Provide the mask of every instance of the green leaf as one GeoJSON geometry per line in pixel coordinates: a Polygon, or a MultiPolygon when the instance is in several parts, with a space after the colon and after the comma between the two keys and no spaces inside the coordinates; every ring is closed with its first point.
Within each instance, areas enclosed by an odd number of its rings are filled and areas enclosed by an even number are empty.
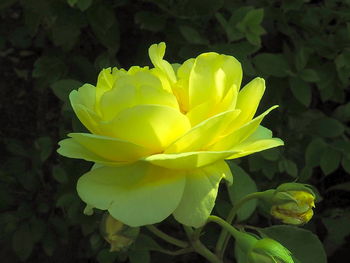
{"type": "Polygon", "coordinates": [[[72,7],[79,1],[77,0],[67,0],[67,3],[72,7]]]}
{"type": "Polygon", "coordinates": [[[305,158],[306,164],[311,168],[319,165],[320,163],[320,157],[322,153],[326,148],[326,145],[323,139],[319,138],[314,138],[309,144],[306,149],[305,158]]]}
{"type": "Polygon", "coordinates": [[[91,5],[93,1],[94,0],[78,0],[77,5],[78,8],[82,11],[84,11],[88,9],[91,5]]]}
{"type": "Polygon", "coordinates": [[[150,258],[150,254],[148,250],[133,250],[129,252],[129,257],[130,263],[147,263],[151,262],[150,258]]]}
{"type": "Polygon", "coordinates": [[[208,40],[202,37],[199,33],[195,28],[188,26],[184,25],[179,27],[180,31],[182,35],[189,43],[196,44],[204,44],[204,45],[208,44],[208,40]]]}
{"type": "Polygon", "coordinates": [[[250,43],[257,46],[260,46],[260,36],[265,33],[265,30],[260,25],[263,19],[264,13],[264,9],[259,8],[261,9],[253,9],[248,11],[242,21],[241,21],[236,25],[237,29],[245,34],[245,36],[250,43]]]}
{"type": "Polygon", "coordinates": [[[69,100],[69,94],[72,90],[77,89],[82,86],[82,83],[78,81],[71,79],[62,79],[58,81],[57,81],[50,85],[50,87],[55,95],[61,100],[65,102],[68,102],[69,100]]]}
{"type": "Polygon", "coordinates": [[[57,182],[62,183],[66,183],[68,181],[68,177],[66,172],[61,166],[57,165],[55,166],[53,166],[52,173],[52,175],[57,182]]]}
{"type": "Polygon", "coordinates": [[[50,155],[53,149],[53,145],[52,141],[50,137],[44,136],[46,137],[41,137],[36,140],[35,142],[36,148],[40,150],[40,158],[43,163],[50,155]]]}
{"type": "MultiPolygon", "coordinates": [[[[230,167],[234,178],[232,186],[228,186],[228,191],[231,202],[233,205],[246,195],[258,191],[255,183],[245,171],[234,163],[230,162],[230,167]]],[[[241,221],[246,219],[251,216],[255,209],[257,204],[256,200],[249,201],[243,206],[238,210],[237,215],[238,220],[241,221]]]]}
{"type": "Polygon", "coordinates": [[[56,81],[62,76],[66,69],[66,67],[63,62],[59,59],[55,57],[43,56],[36,60],[34,64],[34,69],[32,73],[33,77],[36,78],[42,78],[46,80],[47,82],[51,83],[56,81]]]}
{"type": "Polygon", "coordinates": [[[166,24],[166,18],[156,13],[145,11],[140,11],[135,14],[135,23],[140,25],[140,28],[154,32],[158,32],[164,29],[164,28],[166,24]]]}
{"type": "Polygon", "coordinates": [[[274,149],[270,149],[263,151],[260,153],[264,159],[271,161],[276,161],[280,158],[281,154],[280,156],[280,150],[277,148],[272,148],[274,149]]]}
{"type": "Polygon", "coordinates": [[[295,58],[295,65],[297,70],[299,71],[305,68],[306,65],[308,61],[309,57],[309,50],[304,47],[299,47],[297,50],[295,58]]]}
{"type": "Polygon", "coordinates": [[[97,261],[100,263],[110,263],[119,262],[119,260],[117,261],[118,256],[118,252],[110,252],[109,249],[103,249],[98,253],[97,257],[97,261]]]}
{"type": "Polygon", "coordinates": [[[316,82],[320,80],[320,79],[316,71],[312,69],[303,69],[300,73],[299,71],[299,76],[304,80],[308,82],[316,82]]]}
{"type": "Polygon", "coordinates": [[[104,5],[100,4],[94,8],[90,8],[87,13],[89,22],[94,33],[101,43],[103,45],[109,49],[110,51],[114,53],[118,51],[120,42],[120,38],[119,25],[117,21],[115,16],[114,9],[108,7],[104,5]]]}
{"type": "Polygon", "coordinates": [[[319,119],[312,122],[310,126],[311,132],[318,134],[323,137],[327,138],[331,138],[336,137],[342,135],[344,131],[344,127],[342,123],[335,119],[330,117],[326,117],[319,119]]]}
{"type": "Polygon", "coordinates": [[[305,106],[307,107],[310,105],[312,96],[311,89],[311,88],[306,82],[301,79],[297,78],[290,78],[289,80],[289,84],[291,88],[291,90],[295,98],[301,103],[305,106]]]}
{"type": "Polygon", "coordinates": [[[79,37],[80,33],[80,29],[75,24],[67,23],[62,23],[55,25],[52,29],[52,39],[55,45],[57,46],[61,46],[67,49],[68,50],[72,48],[77,41],[79,37]]]}
{"type": "Polygon", "coordinates": [[[26,261],[29,257],[31,254],[33,249],[34,243],[33,237],[29,227],[27,224],[23,224],[17,229],[12,238],[12,247],[17,256],[19,257],[21,261],[26,261]]]}
{"type": "Polygon", "coordinates": [[[348,213],[341,215],[340,217],[332,218],[322,218],[322,221],[326,227],[328,232],[326,237],[324,241],[325,246],[329,255],[333,254],[336,250],[346,243],[346,239],[347,237],[350,233],[350,214],[348,213]]]}
{"type": "Polygon", "coordinates": [[[328,148],[327,150],[323,152],[320,162],[320,165],[322,170],[325,175],[328,175],[332,173],[338,169],[341,159],[342,156],[340,152],[332,148],[328,148]]]}
{"type": "Polygon", "coordinates": [[[283,77],[287,76],[287,72],[289,69],[289,67],[287,63],[282,54],[260,53],[254,57],[253,62],[257,69],[263,73],[267,75],[269,75],[279,77],[283,77]]]}
{"type": "Polygon", "coordinates": [[[300,262],[303,263],[326,263],[327,259],[326,254],[322,245],[322,244],[316,235],[309,231],[301,228],[290,226],[282,225],[274,226],[262,229],[261,231],[269,237],[279,242],[288,249],[292,252],[292,256],[300,262]]]}
{"type": "Polygon", "coordinates": [[[279,162],[279,168],[280,172],[282,172],[284,171],[291,176],[295,178],[298,176],[298,168],[296,164],[291,160],[285,159],[279,162]]]}

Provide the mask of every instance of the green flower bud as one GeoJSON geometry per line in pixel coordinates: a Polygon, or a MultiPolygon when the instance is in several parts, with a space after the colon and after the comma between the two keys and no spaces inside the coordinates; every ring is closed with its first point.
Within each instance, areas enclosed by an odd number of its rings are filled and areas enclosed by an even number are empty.
{"type": "Polygon", "coordinates": [[[247,254],[247,261],[250,263],[294,263],[294,262],[291,256],[291,252],[286,248],[278,242],[272,239],[268,238],[264,238],[257,241],[247,254]]]}
{"type": "Polygon", "coordinates": [[[111,252],[115,251],[119,251],[126,250],[135,240],[139,233],[139,227],[130,227],[115,219],[108,213],[104,215],[101,224],[101,231],[104,238],[110,245],[110,250],[111,252]]]}
{"type": "Polygon", "coordinates": [[[272,239],[268,238],[264,238],[260,239],[254,235],[243,232],[239,232],[237,231],[234,236],[238,247],[244,252],[246,256],[247,262],[252,263],[294,263],[294,262],[291,256],[291,252],[286,248],[278,242],[272,239]]]}

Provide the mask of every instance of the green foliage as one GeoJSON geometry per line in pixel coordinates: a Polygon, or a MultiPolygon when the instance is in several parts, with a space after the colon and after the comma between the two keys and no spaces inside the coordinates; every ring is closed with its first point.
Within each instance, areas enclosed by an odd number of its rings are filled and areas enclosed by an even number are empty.
{"type": "MultiPolygon", "coordinates": [[[[166,0],[109,1],[99,0],[3,0],[0,4],[0,28],[1,106],[2,111],[0,151],[3,157],[0,166],[0,253],[5,262],[54,262],[56,258],[64,262],[158,262],[174,262],[174,257],[157,252],[165,244],[155,242],[147,231],[143,232],[129,251],[121,253],[109,253],[108,246],[99,233],[99,224],[102,214],[97,210],[92,216],[83,215],[84,205],[76,194],[76,180],[91,167],[85,161],[62,159],[56,154],[57,142],[71,130],[80,131],[85,130],[72,112],[68,97],[69,92],[87,82],[94,84],[99,69],[111,66],[127,68],[135,64],[150,65],[146,50],[150,44],[162,41],[167,42],[167,61],[183,61],[202,52],[213,51],[235,56],[241,61],[244,72],[243,85],[253,77],[260,76],[265,77],[267,88],[258,113],[275,103],[281,106],[263,122],[279,137],[285,141],[285,146],[242,158],[240,162],[230,163],[235,183],[227,188],[221,187],[215,211],[225,217],[232,204],[239,198],[255,190],[266,190],[285,182],[296,181],[316,185],[324,199],[316,209],[314,219],[304,227],[271,226],[264,209],[252,201],[238,212],[239,224],[266,226],[264,233],[281,241],[301,263],[326,261],[318,238],[306,229],[312,229],[324,243],[329,261],[337,262],[343,259],[338,254],[347,253],[346,246],[350,234],[349,221],[350,129],[350,49],[350,1],[304,1],[298,0],[280,1],[166,0]]],[[[183,238],[182,230],[170,218],[161,225],[167,233],[183,238]]],[[[210,247],[214,247],[218,232],[214,226],[208,226],[202,240],[210,247]]],[[[180,262],[203,262],[202,258],[191,254],[178,257],[180,262]]],[[[234,250],[230,242],[227,256],[232,262],[234,250]]]]}
{"type": "Polygon", "coordinates": [[[307,230],[290,226],[282,225],[278,225],[262,229],[262,233],[271,238],[279,242],[286,247],[292,252],[293,258],[296,263],[314,263],[312,262],[326,263],[327,261],[326,255],[323,249],[322,243],[320,241],[313,233],[307,230]]]}

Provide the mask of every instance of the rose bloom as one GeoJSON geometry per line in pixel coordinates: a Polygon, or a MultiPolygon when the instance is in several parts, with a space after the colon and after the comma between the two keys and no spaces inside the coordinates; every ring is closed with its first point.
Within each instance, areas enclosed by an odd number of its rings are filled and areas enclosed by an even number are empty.
{"type": "Polygon", "coordinates": [[[240,90],[242,75],[241,64],[233,57],[212,52],[204,53],[181,64],[171,64],[163,59],[165,52],[165,43],[153,44],[149,49],[149,56],[155,68],[133,66],[129,70],[110,68],[102,70],[98,77],[96,86],[86,84],[70,93],[70,100],[75,113],[90,133],[69,133],[69,139],[61,140],[58,152],[63,156],[82,159],[96,163],[92,169],[81,177],[77,184],[77,190],[80,197],[88,206],[108,211],[115,219],[131,226],[139,226],[160,222],[172,214],[178,222],[189,226],[198,227],[204,224],[213,209],[220,181],[223,177],[232,184],[232,174],[224,159],[234,159],[284,144],[279,138],[272,138],[272,131],[259,125],[264,117],[277,106],[272,107],[257,117],[253,118],[265,89],[265,81],[261,78],[255,78],[240,90]]]}

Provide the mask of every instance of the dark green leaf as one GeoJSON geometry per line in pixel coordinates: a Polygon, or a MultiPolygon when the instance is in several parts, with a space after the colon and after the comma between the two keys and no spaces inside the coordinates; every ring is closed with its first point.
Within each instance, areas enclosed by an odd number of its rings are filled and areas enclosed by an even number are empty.
{"type": "Polygon", "coordinates": [[[316,235],[311,232],[307,230],[291,226],[281,225],[279,226],[274,226],[262,229],[261,231],[269,237],[279,242],[292,252],[292,256],[302,263],[327,263],[327,258],[322,244],[316,235]]]}
{"type": "Polygon", "coordinates": [[[21,261],[25,261],[28,259],[32,252],[34,244],[33,236],[29,227],[27,224],[22,224],[16,231],[13,236],[12,241],[12,245],[13,249],[18,257],[19,257],[21,261]]]}
{"type": "MultiPolygon", "coordinates": [[[[234,163],[230,163],[230,165],[234,180],[232,185],[228,187],[229,197],[233,205],[246,195],[258,191],[255,183],[245,171],[234,163]]],[[[242,221],[248,218],[254,211],[257,203],[256,200],[249,201],[243,206],[238,210],[237,214],[238,220],[242,221]]]]}
{"type": "Polygon", "coordinates": [[[301,79],[297,78],[290,78],[289,81],[290,86],[293,94],[296,99],[305,106],[307,107],[310,105],[311,101],[311,96],[312,96],[311,92],[311,88],[306,82],[301,79]]]}
{"type": "Polygon", "coordinates": [[[340,152],[332,148],[328,148],[327,150],[323,152],[320,162],[320,165],[322,170],[325,175],[328,175],[337,170],[338,167],[340,163],[341,159],[342,156],[340,152]]]}
{"type": "Polygon", "coordinates": [[[323,139],[318,138],[314,138],[309,144],[306,149],[305,158],[306,164],[310,167],[314,167],[319,165],[320,161],[320,157],[323,152],[326,148],[326,145],[323,139]]]}
{"type": "Polygon", "coordinates": [[[278,77],[283,77],[287,76],[287,72],[289,68],[288,64],[287,63],[282,54],[261,53],[254,57],[253,61],[258,70],[267,75],[270,75],[278,77]]]}
{"type": "Polygon", "coordinates": [[[333,118],[327,117],[322,118],[311,123],[311,131],[316,133],[323,137],[331,137],[329,138],[340,136],[344,131],[344,127],[342,123],[341,123],[337,120],[333,118]]]}
{"type": "Polygon", "coordinates": [[[72,90],[77,89],[81,86],[82,86],[82,83],[78,81],[71,79],[62,79],[58,81],[57,81],[50,85],[51,88],[54,94],[61,100],[65,102],[68,102],[69,100],[69,94],[72,90]]]}

